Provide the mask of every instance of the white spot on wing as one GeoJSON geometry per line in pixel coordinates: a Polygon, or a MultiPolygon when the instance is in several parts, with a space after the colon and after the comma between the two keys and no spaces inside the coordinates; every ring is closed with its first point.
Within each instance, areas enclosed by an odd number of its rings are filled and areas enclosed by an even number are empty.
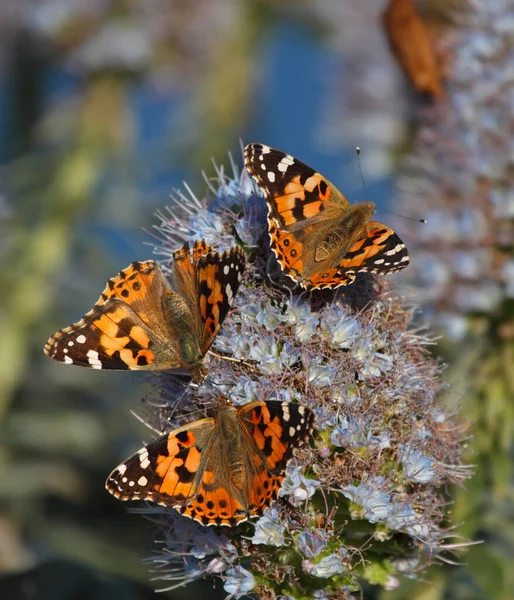
{"type": "MultiPolygon", "coordinates": [[[[76,339],[77,343],[78,343],[82,344],[86,342],[86,338],[87,339],[85,335],[81,334],[76,339]]],[[[71,343],[70,344],[71,346],[71,343]]]]}
{"type": "Polygon", "coordinates": [[[268,174],[268,180],[272,183],[276,182],[275,181],[275,173],[271,171],[268,171],[267,176],[268,174]]]}
{"type": "Polygon", "coordinates": [[[67,364],[73,364],[74,361],[68,356],[64,356],[64,363],[67,364]]]}
{"type": "Polygon", "coordinates": [[[146,448],[142,448],[138,453],[140,462],[140,465],[141,469],[146,469],[150,464],[149,458],[148,456],[148,452],[146,448]]]}
{"type": "Polygon", "coordinates": [[[227,296],[228,302],[231,303],[233,299],[233,294],[232,289],[230,284],[227,284],[225,288],[225,292],[227,296]]]}
{"type": "Polygon", "coordinates": [[[283,157],[280,162],[279,162],[277,167],[279,171],[285,173],[289,167],[290,166],[294,163],[294,159],[291,157],[287,155],[287,156],[283,157]]]}
{"type": "Polygon", "coordinates": [[[102,369],[102,364],[98,357],[98,352],[97,352],[93,350],[89,350],[87,353],[88,361],[92,368],[95,369],[102,369]]]}
{"type": "Polygon", "coordinates": [[[146,477],[145,476],[141,476],[138,481],[138,485],[145,487],[148,483],[148,481],[146,477]]]}
{"type": "Polygon", "coordinates": [[[394,248],[384,253],[386,254],[384,255],[391,256],[397,253],[406,247],[405,246],[404,244],[397,244],[394,248]]]}

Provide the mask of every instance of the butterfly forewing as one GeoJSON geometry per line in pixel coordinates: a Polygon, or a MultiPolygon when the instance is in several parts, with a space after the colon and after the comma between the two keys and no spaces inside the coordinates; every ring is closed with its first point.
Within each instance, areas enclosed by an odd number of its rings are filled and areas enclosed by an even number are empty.
{"type": "Polygon", "coordinates": [[[199,420],[179,428],[168,434],[161,436],[131,456],[112,472],[107,479],[106,487],[113,495],[122,500],[151,500],[157,503],[181,509],[201,483],[202,473],[200,466],[200,460],[203,453],[209,453],[213,438],[215,419],[209,418],[199,420]]]}
{"type": "Polygon", "coordinates": [[[240,410],[240,419],[254,441],[267,469],[273,473],[282,473],[293,454],[294,450],[302,445],[311,433],[313,425],[313,412],[308,408],[304,406],[287,402],[273,401],[266,402],[256,402],[245,405],[240,410]]]}
{"type": "Polygon", "coordinates": [[[219,330],[234,300],[243,276],[246,264],[245,253],[239,247],[234,247],[221,255],[209,253],[201,257],[198,261],[198,291],[199,313],[202,325],[201,338],[201,347],[203,354],[207,352],[219,330]]]}
{"type": "Polygon", "coordinates": [[[366,228],[366,235],[355,242],[340,263],[340,272],[343,273],[347,270],[352,270],[356,273],[363,271],[385,274],[395,272],[404,268],[410,263],[409,255],[405,245],[392,229],[378,222],[370,221],[366,228]]]}
{"type": "Polygon", "coordinates": [[[307,220],[313,221],[327,213],[333,216],[350,206],[348,202],[335,186],[309,166],[289,155],[265,145],[256,143],[247,145],[245,152],[245,163],[250,173],[265,192],[270,218],[274,219],[279,227],[289,231],[293,231],[304,226],[307,220]]]}

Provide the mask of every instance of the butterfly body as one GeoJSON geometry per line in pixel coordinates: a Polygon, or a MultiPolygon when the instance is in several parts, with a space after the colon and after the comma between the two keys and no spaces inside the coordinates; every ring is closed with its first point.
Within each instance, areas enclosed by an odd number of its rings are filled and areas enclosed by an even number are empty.
{"type": "Polygon", "coordinates": [[[391,273],[406,267],[410,259],[405,246],[398,236],[387,226],[372,220],[375,205],[369,201],[352,206],[336,187],[310,167],[291,156],[262,144],[249,144],[245,149],[245,163],[252,176],[264,191],[268,210],[268,227],[271,249],[285,274],[306,289],[336,288],[351,283],[358,272],[391,273]]]}
{"type": "Polygon", "coordinates": [[[45,346],[45,353],[59,362],[97,369],[163,370],[181,368],[188,370],[196,381],[201,381],[205,374],[203,359],[217,334],[235,296],[245,268],[245,254],[237,246],[222,254],[213,252],[204,241],[196,241],[191,252],[188,243],[175,252],[171,269],[171,287],[156,261],[135,262],[111,279],[95,305],[80,321],[59,331],[50,338],[45,346]]]}
{"type": "Polygon", "coordinates": [[[291,403],[275,401],[264,402],[258,401],[237,408],[225,399],[221,400],[216,417],[199,420],[181,427],[155,440],[135,454],[113,471],[106,482],[106,488],[120,500],[148,500],[177,509],[180,513],[205,525],[221,525],[232,526],[253,516],[259,516],[276,497],[284,476],[285,468],[295,449],[302,445],[312,430],[313,414],[308,408],[291,403]]]}

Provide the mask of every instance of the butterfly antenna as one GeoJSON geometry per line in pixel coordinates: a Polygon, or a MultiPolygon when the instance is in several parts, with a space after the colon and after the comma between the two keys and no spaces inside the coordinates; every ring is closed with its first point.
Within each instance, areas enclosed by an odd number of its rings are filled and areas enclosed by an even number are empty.
{"type": "MultiPolygon", "coordinates": [[[[361,152],[360,147],[356,146],[356,151],[359,168],[359,170],[365,193],[366,200],[368,200],[367,190],[366,185],[361,166],[360,158],[361,152]]],[[[424,224],[428,223],[426,219],[419,219],[414,217],[410,217],[388,210],[383,211],[405,219],[419,222],[424,224]]]]}
{"type": "Polygon", "coordinates": [[[404,219],[409,220],[410,220],[425,224],[427,223],[427,219],[419,219],[415,217],[409,217],[389,210],[385,210],[383,211],[404,219]]]}
{"type": "Polygon", "coordinates": [[[360,157],[361,153],[360,147],[356,146],[356,152],[359,170],[359,171],[363,185],[364,188],[366,201],[369,201],[367,191],[366,183],[363,174],[360,157]]]}

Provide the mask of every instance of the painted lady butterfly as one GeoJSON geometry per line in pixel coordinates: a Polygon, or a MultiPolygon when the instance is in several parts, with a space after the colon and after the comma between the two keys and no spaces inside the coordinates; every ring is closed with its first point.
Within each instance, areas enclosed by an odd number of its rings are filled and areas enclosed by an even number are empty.
{"type": "Polygon", "coordinates": [[[191,255],[188,243],[174,253],[171,271],[171,288],[156,261],[135,262],[111,279],[94,307],[78,322],[59,331],[49,338],[44,350],[47,355],[60,362],[98,369],[163,370],[182,367],[190,371],[195,381],[200,382],[206,374],[203,359],[219,330],[236,294],[245,269],[245,253],[237,246],[222,254],[214,252],[204,241],[196,241],[191,255]]]}
{"type": "Polygon", "coordinates": [[[310,409],[301,405],[277,401],[258,401],[236,408],[226,399],[222,399],[216,417],[202,419],[183,426],[155,440],[137,452],[113,471],[106,481],[106,489],[120,500],[148,500],[177,509],[180,513],[205,525],[218,525],[233,526],[253,516],[260,516],[276,497],[284,477],[286,465],[293,455],[294,450],[303,444],[312,431],[314,415],[310,409]]]}
{"type": "Polygon", "coordinates": [[[264,192],[268,208],[268,222],[271,248],[285,274],[306,289],[335,288],[352,283],[359,272],[387,274],[401,270],[409,264],[409,256],[406,247],[392,229],[378,222],[370,220],[374,211],[374,203],[368,202],[352,205],[345,198],[328,180],[308,166],[291,156],[262,144],[253,143],[245,147],[245,164],[250,173],[264,192]]]}

